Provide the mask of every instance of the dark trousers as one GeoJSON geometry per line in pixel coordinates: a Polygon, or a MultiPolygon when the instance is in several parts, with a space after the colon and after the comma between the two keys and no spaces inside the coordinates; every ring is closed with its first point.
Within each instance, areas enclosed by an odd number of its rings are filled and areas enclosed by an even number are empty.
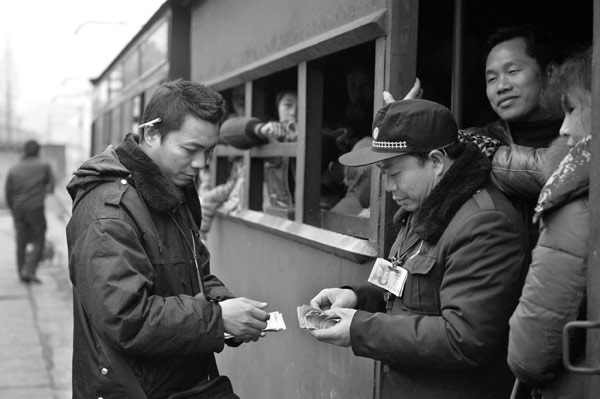
{"type": "Polygon", "coordinates": [[[34,277],[39,263],[42,257],[45,240],[46,224],[46,220],[43,207],[33,210],[13,210],[12,213],[16,232],[17,252],[17,267],[20,278],[34,277]],[[26,253],[27,244],[31,244],[31,251],[26,253]]]}

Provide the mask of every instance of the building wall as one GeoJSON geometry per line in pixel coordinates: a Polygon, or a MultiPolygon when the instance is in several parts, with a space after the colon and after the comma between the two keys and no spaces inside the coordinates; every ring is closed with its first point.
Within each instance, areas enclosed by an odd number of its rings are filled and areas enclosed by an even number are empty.
{"type": "Polygon", "coordinates": [[[235,295],[268,302],[268,312],[277,311],[282,313],[287,330],[279,332],[271,332],[257,342],[244,344],[237,348],[226,347],[217,357],[220,372],[231,377],[236,392],[243,398],[303,398],[373,398],[375,361],[368,359],[355,357],[350,348],[343,348],[319,342],[307,331],[299,328],[296,307],[306,303],[323,288],[366,282],[373,262],[358,264],[279,236],[274,233],[255,229],[230,218],[215,216],[207,242],[211,255],[211,271],[221,279],[235,295]]]}

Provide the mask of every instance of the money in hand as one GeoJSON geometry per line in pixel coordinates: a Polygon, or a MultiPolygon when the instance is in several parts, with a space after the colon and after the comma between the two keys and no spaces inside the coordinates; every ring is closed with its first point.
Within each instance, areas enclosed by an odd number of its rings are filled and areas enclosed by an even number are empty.
{"type": "MultiPolygon", "coordinates": [[[[269,319],[267,322],[267,327],[262,331],[269,332],[274,332],[279,331],[286,330],[286,326],[281,313],[276,311],[269,313],[269,319]]],[[[224,334],[225,339],[230,339],[234,337],[234,336],[228,333],[224,334]]]]}
{"type": "Polygon", "coordinates": [[[340,318],[334,315],[325,315],[322,310],[311,306],[306,305],[302,305],[297,307],[297,311],[300,328],[312,330],[319,329],[325,329],[333,326],[339,322],[340,318]]]}
{"type": "Polygon", "coordinates": [[[269,313],[270,317],[268,321],[267,322],[267,327],[263,330],[266,331],[279,331],[286,330],[286,326],[281,313],[277,311],[269,313]]]}

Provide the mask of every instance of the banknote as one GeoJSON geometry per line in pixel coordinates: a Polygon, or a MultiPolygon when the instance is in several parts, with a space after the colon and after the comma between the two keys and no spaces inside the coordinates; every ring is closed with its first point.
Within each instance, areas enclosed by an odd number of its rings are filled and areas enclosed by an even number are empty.
{"type": "MultiPolygon", "coordinates": [[[[262,331],[269,332],[274,332],[279,331],[286,330],[286,326],[283,317],[281,313],[277,311],[269,313],[269,319],[267,322],[267,327],[262,331]]],[[[225,339],[229,339],[235,337],[231,334],[225,332],[225,339]]]]}
{"type": "Polygon", "coordinates": [[[322,310],[308,305],[302,305],[297,307],[297,312],[299,324],[301,328],[306,329],[312,330],[319,329],[325,329],[333,326],[340,321],[340,318],[334,315],[325,315],[322,310]]]}

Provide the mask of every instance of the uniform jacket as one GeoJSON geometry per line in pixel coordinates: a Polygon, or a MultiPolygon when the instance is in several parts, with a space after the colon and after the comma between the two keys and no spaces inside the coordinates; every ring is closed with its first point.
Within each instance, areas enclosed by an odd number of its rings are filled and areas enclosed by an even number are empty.
{"type": "Polygon", "coordinates": [[[5,185],[5,195],[8,207],[13,211],[26,212],[43,208],[45,195],[52,192],[54,188],[54,178],[50,166],[46,163],[42,161],[37,157],[27,157],[9,170],[5,185]]]}
{"type": "Polygon", "coordinates": [[[75,173],[67,188],[73,200],[73,213],[67,227],[70,276],[74,291],[73,398],[127,398],[123,388],[99,342],[111,345],[122,353],[149,399],[163,398],[176,391],[187,389],[206,377],[208,362],[216,351],[222,351],[224,344],[224,332],[220,306],[215,302],[233,296],[218,279],[209,274],[209,253],[198,239],[198,227],[201,219],[199,202],[193,184],[181,190],[170,182],[141,150],[129,134],[118,148],[110,146],[101,154],[85,162],[75,173]],[[201,292],[198,273],[203,274],[205,293],[201,292]],[[194,250],[199,266],[199,271],[194,261],[194,250]]]}
{"type": "MultiPolygon", "coordinates": [[[[590,217],[588,195],[589,182],[590,136],[573,148],[550,177],[540,195],[535,216],[541,218],[540,235],[519,303],[510,321],[508,363],[517,377],[530,386],[541,388],[544,398],[583,398],[583,375],[567,372],[562,365],[562,331],[566,323],[585,317],[586,266],[587,262],[590,217]]],[[[575,364],[583,352],[583,341],[575,335],[571,348],[574,358],[570,361],[575,364]]]]}
{"type": "Polygon", "coordinates": [[[389,256],[409,272],[401,297],[396,297],[371,284],[354,288],[359,300],[350,330],[352,351],[357,355],[382,361],[381,398],[419,398],[472,399],[491,398],[505,399],[509,397],[514,379],[506,363],[508,320],[517,303],[529,260],[527,234],[518,214],[496,187],[489,183],[489,161],[475,146],[469,146],[432,191],[419,210],[412,214],[400,210],[398,217],[401,228],[389,256]]]}

